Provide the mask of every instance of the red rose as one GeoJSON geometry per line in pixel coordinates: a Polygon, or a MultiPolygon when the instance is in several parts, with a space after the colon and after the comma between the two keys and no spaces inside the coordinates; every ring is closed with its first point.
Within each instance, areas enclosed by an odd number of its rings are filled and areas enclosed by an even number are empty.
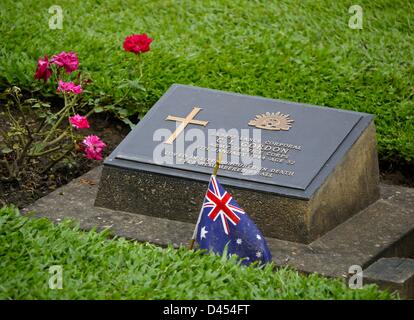
{"type": "Polygon", "coordinates": [[[52,56],[51,63],[64,68],[67,74],[69,74],[74,71],[78,69],[79,63],[77,55],[75,52],[61,52],[60,54],[52,56]]]}
{"type": "Polygon", "coordinates": [[[77,129],[81,129],[90,128],[89,121],[88,123],[87,117],[76,114],[76,115],[69,117],[69,121],[72,125],[73,127],[77,129]]]}
{"type": "Polygon", "coordinates": [[[145,34],[133,34],[133,35],[126,37],[124,41],[123,46],[124,50],[130,52],[137,54],[141,52],[143,53],[149,51],[150,49],[150,45],[153,40],[150,38],[145,34]]]}
{"type": "Polygon", "coordinates": [[[35,78],[39,80],[43,79],[46,82],[50,76],[51,76],[52,72],[50,68],[49,61],[47,55],[45,55],[43,59],[41,58],[38,59],[38,62],[36,72],[34,76],[35,78]]]}

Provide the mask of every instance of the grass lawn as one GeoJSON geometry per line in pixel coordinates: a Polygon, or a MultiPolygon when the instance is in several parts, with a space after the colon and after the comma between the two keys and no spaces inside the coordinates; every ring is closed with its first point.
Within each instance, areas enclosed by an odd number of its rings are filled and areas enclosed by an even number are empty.
{"type": "Polygon", "coordinates": [[[362,0],[357,3],[364,9],[363,31],[348,28],[350,1],[301,1],[248,1],[234,0],[196,1],[138,0],[82,1],[41,0],[31,1],[2,0],[0,11],[0,89],[13,84],[32,91],[37,91],[41,84],[32,80],[38,56],[72,50],[78,53],[82,68],[89,71],[94,82],[91,91],[97,96],[101,91],[116,97],[119,84],[131,68],[133,55],[123,52],[122,41],[128,34],[145,32],[154,39],[151,52],[145,54],[144,79],[147,91],[139,96],[139,103],[126,100],[125,105],[130,111],[144,113],[165,91],[172,83],[190,84],[217,89],[365,112],[376,114],[380,159],[397,162],[402,160],[412,162],[414,158],[414,62],[413,58],[414,4],[409,0],[362,0]],[[49,14],[47,9],[53,5],[61,5],[64,16],[62,31],[48,29],[49,14]]]}
{"type": "Polygon", "coordinates": [[[303,276],[290,269],[280,269],[276,272],[269,266],[262,268],[240,266],[235,259],[223,259],[222,257],[190,251],[185,248],[177,250],[170,248],[163,249],[152,245],[135,243],[121,238],[109,240],[108,233],[82,232],[68,220],[56,226],[46,219],[31,219],[20,216],[17,210],[11,207],[4,207],[0,212],[0,299],[391,299],[396,297],[377,289],[373,284],[358,290],[348,289],[343,281],[326,279],[317,275],[303,276]],[[49,268],[53,265],[63,266],[63,288],[59,290],[49,289],[49,268]]]}

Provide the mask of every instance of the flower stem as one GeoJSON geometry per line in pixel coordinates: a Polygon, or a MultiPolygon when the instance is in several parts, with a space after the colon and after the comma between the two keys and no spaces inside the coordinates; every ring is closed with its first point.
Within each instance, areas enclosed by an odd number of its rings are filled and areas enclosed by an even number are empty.
{"type": "Polygon", "coordinates": [[[27,154],[31,157],[38,157],[43,156],[50,153],[60,150],[62,148],[59,146],[57,146],[51,149],[47,150],[46,150],[42,152],[30,154],[27,154]]]}
{"type": "Polygon", "coordinates": [[[56,164],[67,156],[71,151],[70,149],[68,150],[56,159],[50,162],[44,170],[43,169],[41,173],[42,175],[44,174],[56,164]]]}
{"type": "Polygon", "coordinates": [[[143,76],[143,65],[142,67],[143,61],[141,55],[141,53],[139,53],[137,54],[138,64],[139,72],[139,76],[138,80],[141,80],[143,76]]]}
{"type": "Polygon", "coordinates": [[[67,130],[63,132],[60,136],[53,140],[47,143],[44,147],[45,148],[46,148],[55,144],[61,141],[67,134],[67,130]]]}
{"type": "Polygon", "coordinates": [[[54,132],[62,122],[65,117],[67,116],[66,114],[70,107],[70,103],[69,105],[67,101],[66,93],[64,93],[64,100],[65,102],[64,111],[59,119],[51,129],[48,134],[43,141],[44,145],[46,143],[54,132]]]}

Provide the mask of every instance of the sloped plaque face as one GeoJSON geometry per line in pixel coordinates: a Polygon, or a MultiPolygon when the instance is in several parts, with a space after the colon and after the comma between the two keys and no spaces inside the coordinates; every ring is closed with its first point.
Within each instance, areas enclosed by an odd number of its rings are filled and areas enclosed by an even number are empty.
{"type": "Polygon", "coordinates": [[[173,85],[106,160],[105,165],[117,166],[134,170],[142,170],[200,180],[208,180],[217,151],[210,141],[225,143],[230,150],[236,144],[240,150],[257,150],[260,160],[260,170],[246,174],[246,166],[231,163],[231,154],[228,154],[228,162],[223,164],[219,172],[225,184],[306,198],[317,188],[341,160],[344,155],[372,119],[370,115],[354,112],[287,102],[182,85],[173,85]],[[162,149],[162,156],[167,154],[172,161],[168,163],[161,163],[153,156],[162,149]],[[197,140],[194,129],[206,138],[197,140]],[[215,156],[207,160],[213,151],[215,156]],[[242,132],[233,136],[232,132],[242,132]]]}

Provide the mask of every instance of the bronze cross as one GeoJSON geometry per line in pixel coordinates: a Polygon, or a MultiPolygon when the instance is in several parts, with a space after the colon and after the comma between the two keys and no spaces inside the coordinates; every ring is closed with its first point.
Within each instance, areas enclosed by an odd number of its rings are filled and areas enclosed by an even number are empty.
{"type": "Polygon", "coordinates": [[[193,120],[197,113],[203,109],[198,107],[193,107],[192,111],[184,118],[168,115],[166,119],[165,120],[180,122],[182,122],[180,124],[172,134],[164,143],[168,144],[172,144],[173,142],[177,137],[184,129],[188,124],[193,124],[205,126],[208,124],[208,121],[193,120]]]}

